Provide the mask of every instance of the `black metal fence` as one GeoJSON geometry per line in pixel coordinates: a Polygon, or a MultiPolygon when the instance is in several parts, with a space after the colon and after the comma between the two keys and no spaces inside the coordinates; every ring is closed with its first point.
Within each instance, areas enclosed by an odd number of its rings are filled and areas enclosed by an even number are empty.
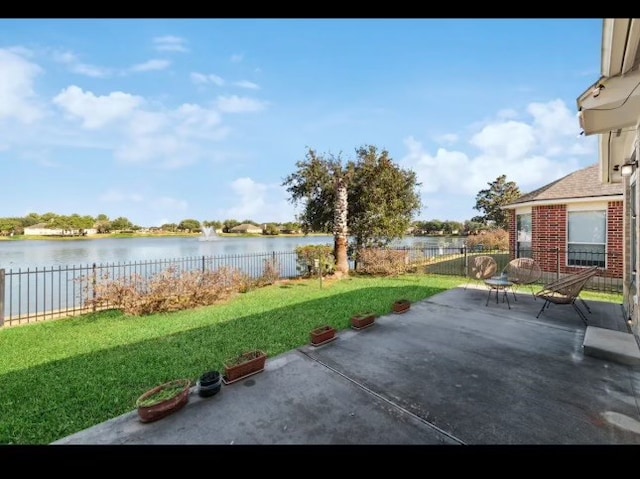
{"type": "MultiPolygon", "coordinates": [[[[310,272],[309,265],[302,264],[295,251],[236,255],[204,256],[144,261],[33,268],[10,270],[0,269],[0,327],[16,325],[92,312],[90,301],[94,296],[96,284],[106,278],[112,279],[138,277],[150,278],[171,268],[178,272],[213,271],[226,267],[237,269],[255,279],[263,276],[267,261],[276,266],[280,278],[292,279],[308,276],[310,272]]],[[[405,247],[393,249],[404,251],[403,260],[408,270],[420,273],[449,275],[466,277],[469,258],[474,255],[490,255],[495,258],[500,271],[517,255],[514,251],[459,247],[405,247]]],[[[622,293],[621,263],[622,258],[611,253],[605,254],[585,253],[580,255],[582,266],[606,264],[600,275],[592,280],[586,288],[594,291],[622,293]]],[[[539,281],[541,285],[571,271],[574,266],[570,264],[576,253],[554,249],[529,251],[522,255],[534,257],[543,266],[543,275],[539,281]]],[[[357,272],[361,269],[356,262],[351,261],[351,268],[357,272]]]]}

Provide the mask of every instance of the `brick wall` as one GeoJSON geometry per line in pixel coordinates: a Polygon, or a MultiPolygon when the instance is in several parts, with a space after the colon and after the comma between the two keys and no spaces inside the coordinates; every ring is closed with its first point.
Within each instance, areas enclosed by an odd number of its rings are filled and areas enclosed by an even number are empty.
{"type": "MultiPolygon", "coordinates": [[[[567,207],[563,204],[554,205],[534,206],[532,210],[532,244],[533,256],[543,271],[551,273],[572,273],[583,269],[579,267],[566,266],[567,232],[567,207]]],[[[623,270],[623,246],[624,242],[623,219],[623,201],[613,201],[607,203],[607,267],[605,275],[614,278],[622,278],[623,270]]],[[[515,258],[516,240],[516,219],[515,210],[510,210],[509,223],[509,234],[510,254],[511,258],[515,258]]]]}

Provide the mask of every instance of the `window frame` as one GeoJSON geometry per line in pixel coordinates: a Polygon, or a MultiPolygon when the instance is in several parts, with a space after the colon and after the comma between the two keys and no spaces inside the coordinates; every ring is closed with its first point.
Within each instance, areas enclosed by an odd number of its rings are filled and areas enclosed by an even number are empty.
{"type": "Polygon", "coordinates": [[[568,210],[566,216],[566,249],[565,266],[579,268],[588,268],[593,266],[597,266],[604,269],[607,269],[608,261],[608,208],[604,207],[598,208],[568,210]],[[604,223],[604,243],[582,242],[570,241],[570,223],[572,214],[579,214],[581,213],[604,213],[603,221],[604,223]],[[570,245],[586,245],[603,246],[603,261],[592,260],[587,264],[578,264],[570,262],[571,256],[570,245]]]}

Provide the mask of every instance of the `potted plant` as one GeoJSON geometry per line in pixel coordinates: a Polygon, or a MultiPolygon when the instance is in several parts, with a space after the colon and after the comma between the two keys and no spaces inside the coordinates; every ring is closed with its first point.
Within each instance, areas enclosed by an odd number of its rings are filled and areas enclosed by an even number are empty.
{"type": "Polygon", "coordinates": [[[313,329],[310,333],[310,341],[313,346],[318,346],[326,343],[336,339],[336,329],[328,325],[324,325],[313,329]]]}
{"type": "Polygon", "coordinates": [[[393,303],[393,312],[396,314],[400,314],[404,313],[410,309],[410,305],[411,305],[410,301],[406,299],[399,299],[393,303]]]}
{"type": "Polygon", "coordinates": [[[188,402],[190,391],[191,381],[188,379],[178,379],[160,385],[151,389],[140,396],[136,401],[136,405],[140,421],[145,423],[155,421],[164,417],[180,409],[188,402]]]}
{"type": "Polygon", "coordinates": [[[222,384],[222,377],[218,371],[208,371],[200,376],[197,382],[198,390],[198,394],[202,397],[210,397],[214,395],[220,391],[222,384]]]}
{"type": "Polygon", "coordinates": [[[355,314],[351,318],[351,328],[358,330],[363,329],[371,326],[374,324],[376,317],[375,313],[367,311],[368,312],[363,312],[355,314]]]}
{"type": "Polygon", "coordinates": [[[230,384],[254,374],[261,372],[264,368],[267,355],[263,350],[254,350],[247,351],[229,359],[224,362],[225,374],[222,381],[226,384],[230,384]]]}

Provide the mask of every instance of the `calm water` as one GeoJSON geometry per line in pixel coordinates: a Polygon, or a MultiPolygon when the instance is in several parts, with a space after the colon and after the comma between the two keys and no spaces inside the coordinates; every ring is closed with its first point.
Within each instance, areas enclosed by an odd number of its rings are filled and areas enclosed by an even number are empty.
{"type": "MultiPolygon", "coordinates": [[[[210,241],[202,241],[197,238],[164,237],[158,238],[134,238],[52,241],[43,240],[23,241],[0,241],[0,268],[9,269],[60,266],[83,265],[95,263],[109,263],[195,257],[202,256],[236,255],[274,252],[292,252],[297,246],[312,244],[333,244],[333,236],[290,237],[279,236],[273,237],[239,238],[216,238],[210,241]]],[[[457,247],[462,245],[464,238],[408,237],[396,244],[401,245],[419,245],[423,247],[457,247]]]]}

